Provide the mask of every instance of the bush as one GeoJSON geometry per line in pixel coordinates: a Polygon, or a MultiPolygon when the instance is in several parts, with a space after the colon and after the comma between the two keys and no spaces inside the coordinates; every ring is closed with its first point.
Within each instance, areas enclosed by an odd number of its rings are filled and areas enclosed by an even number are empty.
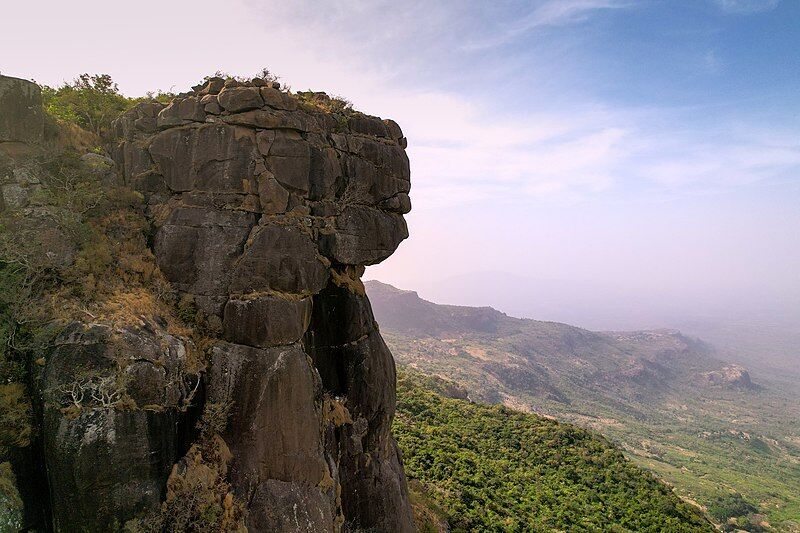
{"type": "Polygon", "coordinates": [[[159,510],[125,523],[125,533],[148,533],[227,532],[242,531],[244,505],[235,499],[227,479],[228,468],[232,455],[226,443],[216,432],[225,426],[230,404],[208,403],[199,426],[201,434],[197,443],[193,444],[183,459],[174,465],[168,480],[166,497],[159,510]]]}
{"type": "Polygon", "coordinates": [[[227,426],[229,417],[232,407],[232,402],[208,402],[205,404],[201,419],[198,423],[198,427],[201,440],[211,440],[214,436],[222,433],[227,426]]]}
{"type": "Polygon", "coordinates": [[[742,495],[738,493],[727,493],[718,496],[712,500],[708,507],[708,511],[709,515],[719,522],[725,522],[728,518],[741,517],[758,512],[758,508],[756,506],[744,499],[742,495]]]}
{"type": "Polygon", "coordinates": [[[124,96],[120,93],[117,85],[108,74],[82,74],[71,83],[65,83],[56,89],[43,85],[42,92],[44,108],[50,115],[62,121],[75,124],[96,134],[101,135],[108,130],[113,120],[131,106],[133,100],[124,96]]]}
{"type": "MultiPolygon", "coordinates": [[[[323,92],[309,91],[296,92],[295,96],[303,102],[328,112],[343,115],[348,115],[354,113],[352,102],[341,96],[334,95],[330,96],[323,92]]],[[[338,126],[343,129],[346,124],[346,119],[342,117],[345,122],[338,126]]]]}
{"type": "Polygon", "coordinates": [[[43,107],[48,114],[59,121],[76,125],[99,136],[106,134],[109,130],[112,122],[122,113],[141,101],[154,100],[166,103],[176,95],[169,92],[148,93],[145,97],[127,97],[120,93],[118,86],[108,74],[91,74],[84,73],[74,80],[56,88],[42,86],[43,107]]]}
{"type": "Polygon", "coordinates": [[[626,459],[621,451],[590,431],[498,406],[487,406],[441,396],[428,387],[434,380],[402,371],[398,374],[397,411],[393,431],[403,454],[405,468],[412,487],[424,488],[425,498],[444,514],[453,532],[482,531],[633,531],[712,532],[712,527],[696,509],[683,502],[664,484],[626,459]]]}
{"type": "MultiPolygon", "coordinates": [[[[218,69],[213,75],[203,77],[205,82],[212,78],[221,78],[227,80],[235,80],[241,82],[248,82],[254,78],[258,78],[263,80],[266,82],[278,82],[282,78],[267,68],[262,68],[252,76],[236,75],[218,69]]],[[[281,89],[284,91],[289,91],[290,87],[285,83],[281,83],[281,89]]]]}

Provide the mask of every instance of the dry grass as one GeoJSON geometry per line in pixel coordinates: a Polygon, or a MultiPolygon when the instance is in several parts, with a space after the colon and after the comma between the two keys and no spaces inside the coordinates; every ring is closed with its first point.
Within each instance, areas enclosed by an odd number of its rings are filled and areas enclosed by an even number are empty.
{"type": "Polygon", "coordinates": [[[447,520],[444,518],[444,514],[426,494],[424,486],[419,482],[415,480],[409,480],[409,495],[411,503],[414,522],[417,531],[421,533],[448,533],[450,530],[447,520]]]}
{"type": "Polygon", "coordinates": [[[331,278],[334,284],[347,290],[355,294],[362,295],[366,295],[366,291],[363,283],[360,278],[358,267],[348,265],[344,267],[335,267],[331,269],[331,278]]]}
{"type": "Polygon", "coordinates": [[[292,95],[299,100],[300,104],[315,109],[328,113],[344,115],[349,115],[355,113],[351,102],[344,97],[335,95],[331,96],[324,92],[306,91],[300,91],[292,95]]]}
{"type": "Polygon", "coordinates": [[[130,533],[183,532],[233,532],[246,531],[243,522],[243,504],[236,500],[226,479],[228,468],[232,455],[227,445],[221,437],[213,436],[206,442],[193,445],[181,461],[174,466],[167,482],[167,494],[159,512],[126,523],[125,530],[130,533]]]}
{"type": "Polygon", "coordinates": [[[331,396],[326,393],[323,400],[323,419],[324,423],[333,423],[335,427],[340,427],[346,424],[352,424],[353,420],[349,411],[339,399],[331,396]]]}
{"type": "Polygon", "coordinates": [[[49,149],[60,150],[67,150],[82,153],[94,150],[104,144],[103,140],[96,134],[88,131],[75,124],[55,119],[51,119],[56,123],[48,125],[45,143],[49,149]]]}

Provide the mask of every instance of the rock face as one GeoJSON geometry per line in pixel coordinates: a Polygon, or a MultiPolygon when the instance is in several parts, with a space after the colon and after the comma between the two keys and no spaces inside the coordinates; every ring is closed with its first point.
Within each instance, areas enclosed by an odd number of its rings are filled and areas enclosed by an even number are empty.
{"type": "MultiPolygon", "coordinates": [[[[384,261],[408,235],[403,215],[409,211],[410,173],[403,134],[395,122],[355,113],[340,116],[306,103],[260,79],[246,84],[215,78],[168,104],[141,103],[116,121],[113,156],[126,184],[144,194],[155,228],[153,249],[159,269],[210,324],[219,324],[219,333],[204,380],[204,401],[231,407],[221,436],[232,453],[228,477],[236,501],[243,502],[247,531],[413,531],[412,517],[401,460],[390,429],[395,407],[395,365],[381,337],[359,278],[364,266],[384,261]]],[[[165,444],[143,441],[172,415],[170,409],[146,419],[116,419],[71,426],[69,435],[54,429],[60,440],[52,446],[65,451],[62,462],[79,465],[83,452],[70,443],[90,431],[105,439],[110,432],[142,435],[131,444],[153,452],[165,444]]],[[[123,521],[154,500],[176,456],[158,453],[151,461],[138,499],[125,497],[131,486],[119,486],[102,508],[123,521]]],[[[54,509],[56,525],[73,523],[80,509],[54,509]]],[[[63,486],[81,499],[94,486],[63,486]]],[[[161,384],[152,382],[148,394],[160,390],[161,384]]],[[[143,454],[128,454],[135,464],[143,454]]]]}
{"type": "MultiPolygon", "coordinates": [[[[395,122],[352,112],[328,113],[318,93],[312,105],[262,79],[246,83],[214,78],[167,104],[142,102],[114,122],[112,159],[89,153],[80,158],[81,169],[108,187],[124,184],[144,196],[151,232],[131,261],[162,273],[199,329],[191,330],[150,286],[130,286],[101,315],[76,311],[45,357],[39,358],[29,387],[35,396],[36,440],[15,463],[25,511],[24,527],[34,530],[104,532],[128,529],[151,531],[209,530],[208,522],[186,522],[185,518],[212,520],[214,530],[261,532],[414,531],[402,461],[390,430],[395,408],[395,364],[379,332],[360,277],[365,266],[385,260],[408,235],[403,215],[410,210],[410,180],[405,138],[395,122]]],[[[30,82],[0,76],[0,146],[31,147],[41,140],[43,123],[39,88],[30,82]]],[[[33,170],[0,161],[0,211],[24,212],[33,221],[31,195],[43,186],[33,170]]],[[[74,248],[60,249],[56,232],[46,253],[55,266],[67,268],[77,260],[74,248]]]]}
{"type": "Polygon", "coordinates": [[[34,83],[26,80],[0,75],[0,143],[7,142],[33,143],[42,139],[44,123],[40,88],[34,83]]]}
{"type": "Polygon", "coordinates": [[[712,371],[704,374],[704,378],[709,384],[731,388],[756,389],[757,385],[753,383],[748,371],[743,366],[732,364],[734,365],[728,365],[718,370],[712,371]]]}
{"type": "Polygon", "coordinates": [[[0,212],[10,209],[24,208],[28,203],[29,197],[39,189],[39,181],[29,168],[4,164],[4,155],[14,153],[42,140],[44,128],[44,121],[40,88],[36,84],[29,81],[0,75],[0,212]]]}
{"type": "Polygon", "coordinates": [[[44,411],[43,432],[53,526],[56,531],[101,531],[160,504],[165,479],[182,452],[180,442],[192,419],[182,407],[193,399],[200,377],[189,370],[188,358],[191,347],[188,341],[169,334],[158,324],[142,322],[135,327],[113,328],[104,325],[73,323],[56,339],[54,351],[48,359],[43,378],[44,411]],[[126,408],[110,407],[124,398],[126,408]]]}

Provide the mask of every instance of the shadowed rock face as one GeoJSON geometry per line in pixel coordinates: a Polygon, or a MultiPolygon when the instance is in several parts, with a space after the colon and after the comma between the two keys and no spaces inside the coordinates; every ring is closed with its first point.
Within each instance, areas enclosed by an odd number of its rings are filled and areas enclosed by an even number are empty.
{"type": "Polygon", "coordinates": [[[44,126],[40,88],[34,83],[26,80],[10,77],[0,76],[0,142],[16,142],[29,143],[41,140],[44,126]]]}
{"type": "MultiPolygon", "coordinates": [[[[410,176],[403,135],[396,123],[360,114],[336,115],[304,103],[267,82],[243,83],[212,78],[208,83],[176,98],[171,104],[141,103],[116,121],[114,157],[125,183],[144,194],[155,228],[153,251],[161,271],[221,332],[205,377],[205,400],[233,406],[222,436],[232,455],[229,477],[236,499],[245,505],[245,523],[249,531],[413,531],[403,467],[390,429],[395,407],[395,365],[381,337],[359,278],[364,266],[384,261],[408,235],[403,215],[409,211],[410,176]]],[[[165,484],[163,464],[152,466],[150,481],[165,484]]],[[[121,521],[132,516],[127,507],[108,503],[121,521]]],[[[69,487],[78,497],[92,487],[69,487]]]]}
{"type": "Polygon", "coordinates": [[[182,443],[192,417],[179,407],[184,399],[193,399],[199,377],[187,370],[187,351],[192,348],[187,341],[166,333],[158,324],[144,322],[140,326],[121,328],[73,323],[55,340],[55,348],[48,360],[43,377],[44,411],[43,417],[44,457],[47,467],[53,525],[55,531],[106,531],[115,523],[120,523],[160,505],[166,479],[173,465],[180,457],[182,443]],[[118,399],[124,388],[132,403],[142,408],[127,409],[109,408],[109,404],[118,399]],[[72,413],[60,407],[75,404],[94,406],[72,413]]]}

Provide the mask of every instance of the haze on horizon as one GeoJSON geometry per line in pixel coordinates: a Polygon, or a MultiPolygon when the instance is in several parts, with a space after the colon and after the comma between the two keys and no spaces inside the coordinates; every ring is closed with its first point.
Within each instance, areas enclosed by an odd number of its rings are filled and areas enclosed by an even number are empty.
{"type": "Polygon", "coordinates": [[[696,320],[732,324],[748,321],[797,333],[800,314],[800,93],[800,2],[785,0],[559,0],[485,2],[403,2],[344,0],[329,3],[240,0],[231,2],[142,0],[133,5],[85,0],[42,7],[34,2],[6,5],[0,47],[20,52],[0,57],[0,72],[54,86],[83,72],[111,74],[125,94],[138,95],[157,89],[183,91],[217,69],[246,76],[267,67],[298,91],[309,88],[347,96],[359,110],[398,120],[409,139],[414,209],[408,218],[411,237],[387,262],[369,269],[366,276],[412,290],[436,302],[493,306],[514,315],[564,321],[597,329],[678,326],[696,320]]]}

